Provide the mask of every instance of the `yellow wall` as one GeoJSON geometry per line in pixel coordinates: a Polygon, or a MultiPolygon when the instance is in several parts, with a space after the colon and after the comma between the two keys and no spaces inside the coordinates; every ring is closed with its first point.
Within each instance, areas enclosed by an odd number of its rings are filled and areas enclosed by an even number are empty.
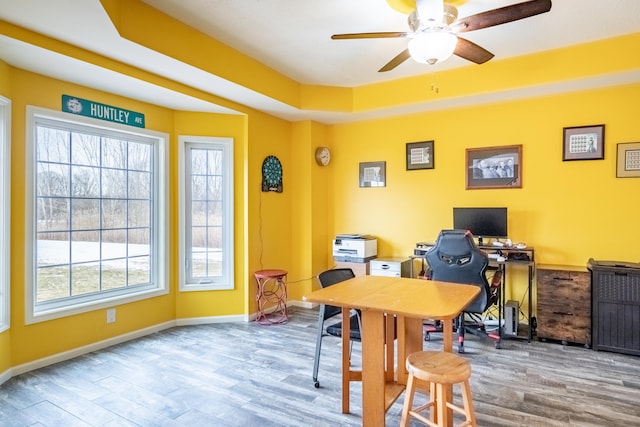
{"type": "MultiPolygon", "coordinates": [[[[251,227],[256,234],[258,219],[257,212],[247,213],[248,200],[255,206],[260,195],[260,166],[264,153],[275,154],[288,163],[289,123],[263,115],[256,118],[259,129],[251,130],[245,115],[225,115],[174,111],[5,66],[0,75],[2,94],[12,99],[12,156],[11,329],[0,335],[0,373],[8,368],[140,329],[180,318],[249,314],[255,311],[255,283],[249,280],[245,271],[256,271],[260,265],[259,238],[248,254],[244,243],[248,230],[245,219],[250,216],[255,223],[251,227]],[[170,220],[170,291],[168,295],[118,306],[117,323],[106,325],[104,309],[55,320],[25,326],[24,295],[25,231],[24,197],[26,106],[31,105],[60,111],[62,93],[72,95],[144,113],[147,128],[170,134],[169,166],[170,220]],[[177,138],[179,134],[233,137],[235,142],[235,234],[237,241],[235,249],[236,263],[235,269],[236,285],[234,290],[226,291],[177,293],[178,238],[178,189],[177,138]],[[248,158],[248,134],[253,134],[253,140],[261,145],[252,158],[248,158]],[[251,180],[252,190],[247,198],[247,179],[251,180]],[[5,86],[11,80],[11,92],[5,86]]],[[[286,195],[264,195],[262,220],[265,246],[269,251],[261,256],[264,267],[276,266],[288,269],[290,261],[289,244],[280,237],[289,239],[288,232],[270,224],[279,224],[278,220],[289,222],[290,205],[281,209],[280,201],[288,199],[286,195]]]]}
{"type": "MultiPolygon", "coordinates": [[[[0,333],[0,375],[11,367],[11,329],[0,333]]],[[[0,61],[0,95],[10,99],[10,90],[11,86],[10,82],[11,70],[9,66],[4,62],[0,61]]]]}
{"type": "Polygon", "coordinates": [[[331,142],[334,151],[332,191],[335,232],[369,233],[378,237],[378,254],[382,256],[408,256],[418,241],[434,241],[440,229],[452,227],[452,206],[508,206],[510,238],[514,241],[523,241],[535,247],[537,263],[585,266],[589,258],[638,261],[638,253],[633,242],[640,240],[640,228],[636,227],[640,189],[640,179],[616,178],[616,143],[640,141],[634,110],[640,93],[640,84],[508,102],[335,126],[331,130],[331,142]],[[465,190],[465,148],[523,144],[523,185],[521,189],[499,189],[465,190]],[[605,160],[562,161],[563,127],[605,124],[605,160]],[[407,171],[405,157],[406,142],[434,140],[435,169],[407,171]],[[358,164],[367,161],[386,161],[387,183],[385,188],[358,188],[358,164]]]}
{"type": "Polygon", "coordinates": [[[2,22],[0,30],[5,35],[236,110],[243,115],[229,116],[175,111],[20,70],[0,62],[0,93],[12,100],[12,149],[11,330],[0,334],[0,374],[14,366],[150,326],[180,318],[251,314],[256,311],[254,271],[270,267],[288,270],[290,300],[298,300],[316,285],[313,276],[332,265],[331,238],[337,233],[356,232],[377,235],[380,256],[408,256],[417,241],[434,240],[440,229],[450,227],[452,206],[508,206],[510,238],[535,246],[538,263],[585,265],[588,258],[638,261],[630,243],[638,240],[640,229],[634,225],[640,179],[615,179],[615,144],[640,140],[634,106],[640,94],[640,84],[614,86],[615,74],[638,73],[640,57],[620,54],[635,49],[640,33],[593,44],[503,61],[358,88],[330,88],[302,85],[154,12],[137,0],[132,8],[123,8],[123,0],[102,0],[119,30],[132,40],[195,64],[295,107],[358,112],[430,101],[439,109],[449,102],[449,107],[430,112],[331,126],[309,121],[292,123],[84,50],[2,22]],[[24,237],[25,109],[28,104],[59,111],[61,94],[65,93],[144,113],[148,128],[170,134],[169,172],[170,184],[170,294],[118,307],[118,322],[106,325],[104,309],[28,326],[24,324],[24,237]],[[230,291],[178,293],[177,135],[233,136],[235,143],[235,289],[230,291]],[[523,145],[523,188],[507,190],[465,190],[465,148],[511,145],[523,145]],[[605,160],[562,162],[562,127],[605,123],[605,160]],[[435,170],[405,171],[405,143],[425,140],[435,140],[435,170]],[[261,163],[267,155],[276,155],[284,166],[284,193],[261,192],[261,163]],[[387,187],[374,189],[358,188],[358,163],[366,161],[387,161],[387,187]],[[326,169],[314,164],[314,149],[323,144],[332,148],[332,162],[326,169]],[[594,77],[612,81],[602,90],[579,90],[577,82],[594,77]],[[545,96],[542,88],[550,83],[575,87],[573,92],[545,96]],[[530,93],[526,99],[497,101],[498,97],[526,88],[530,93]],[[202,58],[203,45],[210,46],[226,58],[202,58]],[[153,37],[171,27],[182,35],[171,40],[153,37]],[[451,107],[470,94],[476,98],[474,106],[451,107]],[[428,90],[433,81],[439,88],[438,93],[428,90]]]}
{"type": "MultiPolygon", "coordinates": [[[[129,304],[118,306],[118,322],[106,325],[104,309],[51,321],[25,325],[24,287],[31,285],[25,282],[25,212],[25,152],[26,106],[31,105],[56,110],[61,110],[61,94],[68,94],[144,113],[147,128],[171,134],[172,112],[166,109],[112,95],[19,70],[14,70],[12,74],[12,199],[11,214],[12,218],[11,267],[12,284],[11,297],[12,363],[17,365],[125,333],[165,322],[176,318],[173,297],[174,290],[168,295],[129,304]]],[[[177,258],[173,253],[170,258],[174,264],[177,258]]],[[[175,150],[175,141],[171,140],[172,150],[175,150]]]]}
{"type": "Polygon", "coordinates": [[[293,207],[292,202],[296,179],[292,172],[291,133],[291,123],[258,112],[251,114],[248,132],[250,147],[246,169],[248,186],[245,191],[248,198],[248,210],[246,219],[247,233],[246,249],[249,253],[248,268],[248,312],[252,313],[256,311],[255,297],[257,286],[253,276],[254,271],[265,269],[283,269],[288,271],[290,280],[298,273],[292,269],[292,251],[291,246],[292,232],[291,228],[293,207]],[[262,173],[262,162],[268,155],[275,155],[283,165],[283,193],[261,192],[262,173]]]}
{"type": "Polygon", "coordinates": [[[326,250],[327,244],[330,240],[328,220],[331,214],[328,205],[330,168],[318,166],[315,161],[315,151],[317,147],[328,145],[327,126],[311,121],[302,121],[294,124],[291,148],[293,154],[292,169],[295,179],[295,186],[292,219],[292,258],[294,274],[289,275],[288,298],[299,301],[318,285],[315,279],[317,275],[331,265],[326,250]]]}
{"type": "MultiPolygon", "coordinates": [[[[244,234],[243,215],[245,202],[242,196],[244,184],[241,172],[244,168],[246,152],[246,115],[226,115],[186,112],[176,112],[174,125],[176,138],[180,135],[228,137],[234,139],[234,169],[236,173],[236,179],[234,183],[235,205],[235,211],[234,222],[236,239],[241,240],[244,234]]],[[[244,312],[244,302],[246,298],[244,263],[236,262],[234,270],[236,286],[231,290],[216,291],[178,292],[176,296],[176,318],[203,317],[217,315],[236,315],[244,312]]],[[[178,207],[177,203],[179,192],[177,185],[177,171],[178,155],[177,150],[172,153],[171,163],[176,179],[172,184],[172,218],[178,218],[178,207]]],[[[243,259],[244,248],[240,245],[235,245],[235,257],[238,261],[243,259]]],[[[177,228],[173,228],[172,241],[178,242],[177,228]]],[[[172,272],[176,282],[178,279],[178,269],[174,268],[172,272]]],[[[178,246],[174,245],[176,259],[178,259],[178,246]]]]}

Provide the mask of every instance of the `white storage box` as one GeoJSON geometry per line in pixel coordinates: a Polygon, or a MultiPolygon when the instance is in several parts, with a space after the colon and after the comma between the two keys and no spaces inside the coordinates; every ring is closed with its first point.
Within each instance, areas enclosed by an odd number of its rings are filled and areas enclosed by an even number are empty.
{"type": "Polygon", "coordinates": [[[406,258],[378,258],[370,261],[370,275],[397,277],[410,277],[410,259],[406,258]]]}

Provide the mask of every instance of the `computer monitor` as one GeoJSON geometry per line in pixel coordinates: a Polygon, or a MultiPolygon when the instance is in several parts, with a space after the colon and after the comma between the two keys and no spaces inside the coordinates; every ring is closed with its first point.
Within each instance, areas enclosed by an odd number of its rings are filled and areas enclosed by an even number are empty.
{"type": "Polygon", "coordinates": [[[478,243],[483,245],[483,238],[505,238],[508,236],[507,229],[507,207],[453,207],[453,225],[454,229],[462,229],[471,231],[474,236],[478,238],[478,243]]]}

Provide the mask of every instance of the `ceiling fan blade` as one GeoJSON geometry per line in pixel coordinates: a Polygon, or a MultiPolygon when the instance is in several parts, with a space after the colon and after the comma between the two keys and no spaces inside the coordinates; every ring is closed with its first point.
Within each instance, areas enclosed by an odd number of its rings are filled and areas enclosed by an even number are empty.
{"type": "Polygon", "coordinates": [[[354,39],[377,38],[397,38],[406,37],[412,34],[407,32],[373,32],[369,33],[363,33],[341,34],[335,34],[331,36],[331,39],[337,40],[348,39],[354,39]]]}
{"type": "Polygon", "coordinates": [[[480,46],[470,41],[460,37],[459,37],[453,54],[477,64],[481,64],[486,62],[493,58],[495,55],[480,46]]]}
{"type": "Polygon", "coordinates": [[[410,54],[408,49],[405,49],[381,68],[377,71],[380,72],[384,72],[389,71],[395,68],[410,58],[410,54]]]}
{"type": "Polygon", "coordinates": [[[528,1],[491,10],[466,17],[452,24],[452,27],[456,28],[457,33],[467,32],[490,27],[526,18],[550,11],[552,5],[551,0],[531,0],[528,1]]]}

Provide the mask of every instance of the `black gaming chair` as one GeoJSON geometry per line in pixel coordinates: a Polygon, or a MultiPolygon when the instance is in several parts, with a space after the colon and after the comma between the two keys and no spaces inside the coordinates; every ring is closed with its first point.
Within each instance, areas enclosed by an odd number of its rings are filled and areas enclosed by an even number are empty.
{"type": "MultiPolygon", "coordinates": [[[[315,388],[319,388],[318,373],[322,339],[325,335],[324,330],[324,321],[341,313],[341,308],[339,307],[321,304],[319,311],[315,357],[314,358],[313,379],[315,388]]],[[[319,274],[318,279],[323,288],[356,277],[351,268],[339,268],[325,271],[319,274]]],[[[360,332],[361,328],[360,317],[359,312],[352,310],[350,321],[350,336],[351,342],[361,340],[360,332]]],[[[341,321],[331,325],[326,328],[326,334],[338,337],[342,336],[341,321]]]]}
{"type": "Polygon", "coordinates": [[[465,313],[479,315],[483,313],[492,305],[498,303],[499,297],[499,288],[490,286],[486,277],[486,272],[488,265],[488,257],[484,252],[477,248],[471,233],[465,230],[442,230],[439,235],[435,246],[427,252],[426,257],[430,270],[430,279],[435,280],[476,285],[481,288],[480,294],[461,313],[457,322],[458,342],[458,353],[464,353],[464,335],[466,330],[477,335],[486,336],[496,340],[496,348],[500,347],[499,335],[487,334],[482,324],[465,325],[465,313]]]}

